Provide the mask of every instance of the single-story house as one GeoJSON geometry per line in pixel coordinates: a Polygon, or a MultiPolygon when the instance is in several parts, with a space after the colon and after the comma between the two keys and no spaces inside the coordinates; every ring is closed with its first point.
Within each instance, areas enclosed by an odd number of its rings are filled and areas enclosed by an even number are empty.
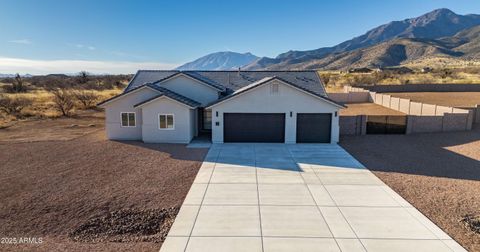
{"type": "Polygon", "coordinates": [[[339,139],[339,117],[338,112],[343,106],[328,98],[326,91],[316,71],[179,71],[139,70],[122,93],[98,104],[106,110],[106,132],[109,139],[118,140],[140,140],[151,143],[188,143],[195,137],[201,135],[211,136],[212,143],[235,142],[321,143],[336,143],[339,139]]]}

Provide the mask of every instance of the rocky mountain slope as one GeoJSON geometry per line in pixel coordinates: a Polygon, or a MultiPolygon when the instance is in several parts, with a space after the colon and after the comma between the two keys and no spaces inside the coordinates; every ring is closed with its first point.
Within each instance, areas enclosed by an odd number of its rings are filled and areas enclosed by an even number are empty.
{"type": "Polygon", "coordinates": [[[394,66],[398,66],[420,60],[432,58],[458,59],[467,61],[471,59],[480,59],[480,26],[477,26],[460,32],[451,37],[446,37],[438,39],[412,38],[399,38],[368,47],[340,53],[332,53],[320,59],[313,59],[303,62],[293,64],[284,62],[281,62],[273,66],[268,66],[264,69],[275,69],[278,67],[292,69],[329,69],[334,70],[365,67],[374,68],[394,66]]]}
{"type": "Polygon", "coordinates": [[[353,67],[374,66],[378,67],[399,65],[403,62],[429,56],[447,56],[454,57],[469,56],[476,57],[480,51],[478,43],[479,33],[480,15],[459,15],[447,9],[439,9],[415,18],[408,19],[401,21],[394,21],[373,29],[362,35],[332,47],[321,48],[308,51],[290,51],[279,55],[275,58],[261,58],[247,65],[245,69],[341,69],[353,67]],[[464,47],[451,50],[459,46],[464,47]]]}

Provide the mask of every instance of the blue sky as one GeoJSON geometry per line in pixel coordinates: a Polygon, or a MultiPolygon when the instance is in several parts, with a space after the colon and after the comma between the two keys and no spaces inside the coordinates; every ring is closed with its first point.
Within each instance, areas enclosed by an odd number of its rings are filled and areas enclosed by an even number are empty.
{"type": "Polygon", "coordinates": [[[459,14],[480,13],[480,0],[404,0],[400,1],[386,0],[360,1],[356,0],[316,1],[269,1],[150,1],[64,0],[3,0],[1,5],[0,26],[0,73],[15,71],[37,73],[74,71],[77,67],[95,72],[108,72],[131,71],[137,68],[171,68],[209,53],[219,51],[250,52],[259,56],[273,57],[288,50],[306,50],[333,45],[362,34],[368,30],[384,23],[417,16],[438,8],[448,8],[459,14]]]}

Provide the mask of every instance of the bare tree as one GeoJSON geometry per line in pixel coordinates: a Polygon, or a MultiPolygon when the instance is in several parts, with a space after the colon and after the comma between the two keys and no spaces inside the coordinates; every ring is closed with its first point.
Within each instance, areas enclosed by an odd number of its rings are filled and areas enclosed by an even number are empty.
{"type": "Polygon", "coordinates": [[[87,109],[92,108],[94,107],[97,100],[98,100],[98,96],[93,92],[84,90],[80,90],[73,92],[73,95],[76,99],[82,106],[83,109],[87,109]]]}
{"type": "Polygon", "coordinates": [[[74,100],[75,98],[72,92],[72,91],[64,89],[56,89],[51,92],[54,96],[54,102],[56,110],[57,110],[64,116],[71,116],[72,111],[75,105],[74,100]]]}
{"type": "Polygon", "coordinates": [[[19,92],[25,92],[26,90],[25,86],[24,86],[22,77],[17,73],[15,77],[15,80],[13,84],[13,90],[18,93],[19,92]]]}
{"type": "Polygon", "coordinates": [[[26,92],[27,90],[26,86],[24,84],[22,77],[17,73],[15,77],[16,78],[10,79],[7,81],[11,83],[11,85],[5,86],[2,88],[6,91],[5,92],[13,93],[17,93],[26,92]]]}
{"type": "Polygon", "coordinates": [[[89,76],[88,72],[84,71],[81,71],[78,75],[78,81],[80,84],[84,84],[88,82],[89,80],[89,76]]]}
{"type": "Polygon", "coordinates": [[[0,94],[0,110],[4,112],[9,115],[15,116],[17,118],[21,116],[21,113],[23,109],[31,105],[32,104],[32,100],[22,97],[11,97],[4,95],[0,94]]]}

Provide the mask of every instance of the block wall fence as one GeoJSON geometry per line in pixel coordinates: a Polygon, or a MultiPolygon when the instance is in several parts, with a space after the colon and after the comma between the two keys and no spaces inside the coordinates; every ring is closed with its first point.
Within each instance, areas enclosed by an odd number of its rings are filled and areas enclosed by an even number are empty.
{"type": "MultiPolygon", "coordinates": [[[[480,122],[480,106],[478,105],[474,108],[464,109],[417,102],[406,99],[380,93],[374,92],[359,87],[344,86],[344,93],[329,93],[329,98],[341,103],[348,103],[371,102],[398,111],[405,113],[407,116],[407,134],[415,133],[438,132],[461,131],[471,130],[472,124],[480,122]]],[[[340,116],[340,133],[344,135],[358,135],[365,134],[366,130],[361,130],[366,128],[366,116],[340,116]]]]}

